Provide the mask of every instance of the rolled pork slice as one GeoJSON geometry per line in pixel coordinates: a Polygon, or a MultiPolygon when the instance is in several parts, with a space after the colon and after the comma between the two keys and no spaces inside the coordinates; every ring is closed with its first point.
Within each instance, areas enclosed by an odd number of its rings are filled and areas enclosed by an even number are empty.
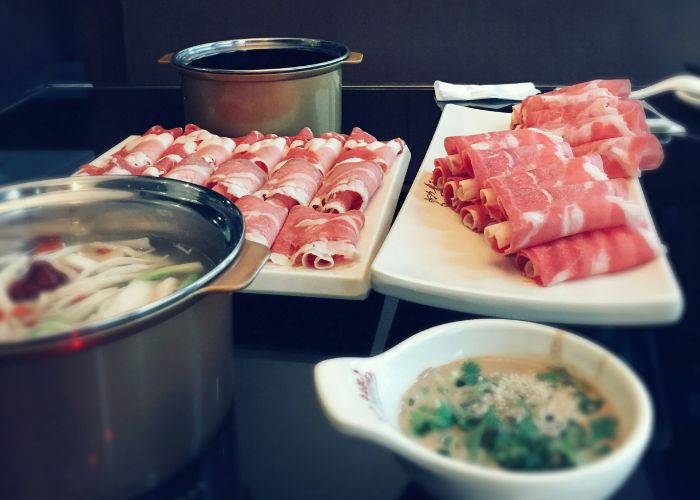
{"type": "Polygon", "coordinates": [[[335,132],[324,132],[326,133],[322,133],[319,137],[324,139],[328,139],[333,138],[344,144],[348,139],[349,138],[347,134],[343,134],[335,132]]]}
{"type": "Polygon", "coordinates": [[[504,221],[488,226],[483,233],[491,247],[499,253],[511,254],[523,249],[575,234],[598,229],[628,225],[635,227],[644,224],[644,213],[642,207],[630,199],[630,185],[627,179],[615,179],[604,181],[596,181],[553,188],[540,188],[501,192],[494,186],[503,214],[504,221]]]}
{"type": "Polygon", "coordinates": [[[467,199],[463,199],[460,195],[459,188],[460,190],[460,182],[467,180],[465,177],[454,177],[446,181],[442,189],[443,197],[446,205],[456,211],[458,211],[458,206],[462,204],[460,202],[468,201],[467,199]]]}
{"type": "Polygon", "coordinates": [[[479,198],[480,205],[484,207],[492,221],[496,222],[505,221],[506,216],[496,194],[495,190],[491,188],[485,188],[480,190],[480,200],[479,198]]]}
{"type": "Polygon", "coordinates": [[[327,137],[312,138],[301,146],[289,150],[284,159],[275,165],[271,172],[273,174],[294,159],[300,159],[305,161],[314,166],[324,176],[328,173],[336,161],[342,150],[343,144],[339,139],[340,134],[329,135],[323,134],[327,137]]]}
{"type": "Polygon", "coordinates": [[[434,160],[433,184],[442,189],[446,180],[452,177],[471,177],[473,173],[470,156],[465,152],[471,148],[475,150],[482,151],[512,148],[536,144],[556,144],[564,142],[561,138],[547,132],[533,128],[529,129],[510,130],[468,135],[447,137],[443,142],[448,156],[434,160]]]}
{"type": "Polygon", "coordinates": [[[165,178],[174,179],[199,185],[204,186],[208,184],[210,176],[214,173],[216,166],[212,163],[204,158],[194,155],[184,159],[170,171],[164,175],[165,178]]]}
{"type": "MultiPolygon", "coordinates": [[[[509,174],[514,171],[525,171],[534,169],[541,164],[559,163],[573,156],[570,146],[564,143],[558,144],[544,144],[525,146],[517,148],[488,151],[465,150],[464,153],[469,156],[470,171],[464,176],[451,178],[454,196],[461,201],[476,202],[479,198],[479,193],[486,179],[496,176],[509,174]]],[[[443,186],[443,192],[447,184],[446,182],[443,186]]]]}
{"type": "Polygon", "coordinates": [[[235,143],[233,139],[227,137],[223,137],[210,134],[207,138],[202,141],[195,152],[185,159],[191,161],[196,159],[200,159],[215,167],[221,164],[231,158],[233,151],[235,147],[235,143]]]}
{"type": "Polygon", "coordinates": [[[631,83],[629,79],[597,79],[568,86],[562,87],[541,95],[573,95],[588,94],[602,88],[607,90],[613,95],[617,97],[625,98],[629,97],[631,90],[631,83]]]}
{"type": "Polygon", "coordinates": [[[182,134],[182,128],[176,128],[167,130],[158,125],[148,130],[139,140],[126,146],[120,153],[112,157],[105,168],[104,175],[141,175],[144,170],[153,165],[164,152],[172,145],[176,138],[182,134]]]}
{"type": "Polygon", "coordinates": [[[480,203],[473,203],[461,207],[459,211],[460,218],[464,226],[476,232],[483,232],[488,225],[493,222],[488,211],[485,206],[480,203]]]}
{"type": "Polygon", "coordinates": [[[549,130],[570,123],[576,123],[586,121],[596,117],[607,115],[617,115],[635,111],[640,105],[639,101],[609,97],[599,97],[584,101],[579,101],[559,107],[539,110],[528,113],[521,125],[525,127],[536,127],[549,130]]]}
{"type": "Polygon", "coordinates": [[[473,177],[476,182],[476,198],[478,198],[478,192],[482,185],[488,178],[506,174],[516,171],[525,171],[532,170],[541,165],[546,165],[554,163],[559,163],[568,158],[573,158],[573,152],[570,146],[564,142],[556,144],[539,144],[514,148],[484,151],[470,149],[464,150],[470,159],[473,177]]]}
{"type": "Polygon", "coordinates": [[[279,137],[275,136],[259,140],[253,143],[244,151],[239,151],[236,156],[239,158],[247,159],[255,163],[261,169],[267,173],[282,160],[287,151],[288,146],[287,141],[284,137],[279,137]]]}
{"type": "Polygon", "coordinates": [[[311,203],[312,207],[319,211],[331,213],[342,213],[352,210],[364,211],[372,198],[381,185],[383,178],[383,170],[376,162],[368,161],[354,161],[335,165],[324,181],[311,203]]]}
{"type": "Polygon", "coordinates": [[[161,155],[152,166],[147,167],[140,175],[159,177],[165,175],[177,165],[185,158],[193,154],[197,149],[201,143],[211,135],[208,131],[202,129],[196,125],[192,124],[187,124],[183,134],[175,139],[172,145],[166,150],[161,155]]]}
{"type": "Polygon", "coordinates": [[[252,241],[262,244],[270,248],[278,235],[288,215],[288,209],[284,207],[271,203],[265,201],[255,196],[247,195],[240,198],[235,202],[238,208],[240,209],[246,224],[246,231],[245,238],[252,241]]]}
{"type": "Polygon", "coordinates": [[[257,164],[250,159],[240,158],[235,158],[225,162],[216,169],[209,179],[208,184],[209,187],[234,202],[239,198],[252,194],[260,189],[264,184],[268,177],[265,171],[257,164]]]}
{"type": "MultiPolygon", "coordinates": [[[[108,157],[107,161],[98,165],[91,163],[81,165],[77,171],[71,175],[74,176],[97,176],[104,175],[108,169],[113,168],[117,158],[113,156],[109,158],[108,157]]],[[[124,175],[131,175],[129,171],[124,175]]]]}
{"type": "Polygon", "coordinates": [[[406,142],[399,138],[384,142],[378,140],[358,127],[354,127],[352,131],[344,145],[344,149],[336,161],[336,166],[343,163],[353,161],[375,161],[385,173],[393,163],[398,155],[402,152],[406,142]]]}
{"type": "Polygon", "coordinates": [[[635,136],[617,137],[586,143],[573,148],[575,157],[595,153],[601,156],[605,171],[609,178],[633,178],[641,175],[641,171],[655,169],[663,162],[664,154],[661,144],[657,138],[652,133],[635,136]]]}
{"type": "Polygon", "coordinates": [[[468,147],[472,147],[476,149],[483,150],[510,148],[514,148],[527,145],[549,143],[559,143],[563,140],[545,131],[530,128],[522,130],[506,130],[469,135],[459,136],[452,136],[445,138],[444,145],[447,155],[456,154],[468,147]]]}
{"type": "Polygon", "coordinates": [[[522,250],[517,253],[515,261],[517,267],[524,275],[542,286],[548,286],[567,281],[598,275],[617,272],[643,265],[664,252],[664,248],[653,230],[646,227],[636,227],[622,226],[578,234],[522,250]]]}
{"type": "Polygon", "coordinates": [[[286,141],[287,139],[288,146],[292,147],[293,145],[301,143],[304,144],[310,140],[314,137],[313,131],[308,127],[303,127],[296,135],[290,136],[285,136],[286,141]]]}
{"type": "Polygon", "coordinates": [[[312,139],[306,144],[305,149],[315,155],[315,159],[312,163],[323,175],[327,174],[335,163],[342,150],[344,142],[340,140],[343,136],[333,135],[334,136],[321,137],[312,139]]]}
{"type": "Polygon", "coordinates": [[[234,139],[235,144],[236,144],[230,159],[240,158],[244,157],[244,155],[251,147],[254,144],[265,139],[275,138],[278,136],[274,134],[266,136],[261,131],[253,130],[244,136],[234,139]]]}
{"type": "Polygon", "coordinates": [[[284,225],[271,250],[271,259],[273,263],[288,266],[301,266],[319,269],[330,269],[339,264],[351,261],[357,257],[357,245],[364,222],[364,217],[362,212],[354,210],[341,214],[321,213],[310,207],[295,206],[290,212],[284,225]]]}
{"type": "Polygon", "coordinates": [[[353,128],[347,138],[345,145],[345,147],[349,149],[364,146],[377,141],[377,138],[363,130],[359,127],[353,127],[353,128]]]}
{"type": "Polygon", "coordinates": [[[608,179],[603,168],[602,158],[597,153],[574,158],[566,158],[554,163],[550,163],[530,170],[519,170],[515,169],[508,174],[491,177],[484,182],[479,193],[479,198],[494,220],[503,220],[503,214],[498,203],[498,197],[494,188],[495,186],[498,192],[506,192],[513,193],[526,189],[533,189],[541,187],[557,187],[569,184],[579,184],[591,181],[600,181],[608,179]]]}
{"type": "Polygon", "coordinates": [[[578,103],[582,103],[597,98],[628,98],[631,90],[631,84],[629,80],[594,80],[566,87],[541,94],[527,97],[519,104],[513,106],[511,122],[512,127],[519,127],[528,122],[528,113],[536,111],[566,106],[578,103]]]}
{"type": "Polygon", "coordinates": [[[470,175],[470,171],[462,163],[461,155],[459,153],[437,158],[434,161],[434,167],[432,177],[433,184],[440,189],[443,189],[446,182],[451,179],[456,178],[463,179],[470,175]]]}
{"type": "Polygon", "coordinates": [[[637,102],[634,108],[622,114],[611,114],[595,117],[582,122],[567,123],[557,127],[547,129],[561,136],[573,147],[590,142],[616,137],[644,135],[650,134],[643,107],[637,102]]]}
{"type": "Polygon", "coordinates": [[[253,130],[246,134],[246,135],[235,138],[234,139],[236,146],[234,149],[234,153],[232,157],[235,155],[236,151],[241,151],[246,145],[251,146],[265,138],[261,131],[253,130]]]}
{"type": "Polygon", "coordinates": [[[282,205],[291,206],[298,204],[307,207],[321,185],[323,176],[319,169],[313,164],[302,158],[292,158],[270,176],[264,186],[254,194],[266,200],[277,199],[282,205]]]}
{"type": "Polygon", "coordinates": [[[209,178],[218,166],[231,158],[235,147],[235,143],[233,139],[211,134],[201,142],[195,152],[190,155],[177,164],[174,168],[164,175],[165,178],[170,178],[205,186],[209,183],[209,178]]]}

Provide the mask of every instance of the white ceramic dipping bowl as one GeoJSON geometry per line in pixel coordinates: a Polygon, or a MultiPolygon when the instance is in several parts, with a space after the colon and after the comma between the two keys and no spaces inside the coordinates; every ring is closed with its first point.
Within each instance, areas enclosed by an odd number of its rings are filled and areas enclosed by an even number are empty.
{"type": "Polygon", "coordinates": [[[434,496],[447,499],[509,499],[528,500],[574,498],[578,500],[607,498],[618,489],[636,467],[650,438],[653,416],[651,400],[643,384],[628,366],[607,350],[576,335],[548,326],[518,321],[485,319],[457,322],[438,326],[417,334],[384,353],[370,358],[339,358],[321,362],[315,368],[315,385],[323,409],[333,425],[341,432],[374,442],[397,454],[418,483],[434,496]],[[459,359],[486,355],[547,358],[568,367],[594,384],[616,407],[625,437],[620,446],[598,461],[576,468],[552,472],[513,472],[476,465],[443,456],[416,443],[401,433],[398,424],[401,398],[423,370],[459,359]]]}

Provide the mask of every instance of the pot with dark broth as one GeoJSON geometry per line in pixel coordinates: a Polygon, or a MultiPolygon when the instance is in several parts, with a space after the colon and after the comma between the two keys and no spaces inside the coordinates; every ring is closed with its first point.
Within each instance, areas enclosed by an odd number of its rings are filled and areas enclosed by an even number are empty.
{"type": "Polygon", "coordinates": [[[613,406],[597,388],[567,368],[543,359],[486,356],[466,359],[425,370],[405,394],[401,404],[399,423],[402,432],[420,444],[440,454],[480,465],[517,471],[540,471],[571,468],[592,462],[606,455],[619,444],[623,436],[620,421],[613,406]]]}
{"type": "Polygon", "coordinates": [[[339,131],[341,123],[341,104],[342,64],[360,64],[363,55],[352,51],[338,42],[300,38],[260,38],[226,40],[198,45],[162,57],[159,62],[172,64],[181,72],[184,108],[187,119],[219,135],[241,136],[253,129],[285,135],[293,135],[304,127],[308,127],[318,134],[331,131],[339,131]]]}
{"type": "Polygon", "coordinates": [[[302,67],[320,64],[333,59],[335,55],[324,52],[303,49],[283,48],[258,50],[244,50],[225,52],[203,57],[191,62],[187,65],[193,69],[201,68],[215,70],[269,70],[302,67]]]}

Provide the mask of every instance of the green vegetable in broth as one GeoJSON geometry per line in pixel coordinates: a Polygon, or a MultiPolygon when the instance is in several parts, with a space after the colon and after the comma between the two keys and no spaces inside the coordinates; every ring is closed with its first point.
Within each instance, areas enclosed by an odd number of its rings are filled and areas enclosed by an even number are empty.
{"type": "Polygon", "coordinates": [[[467,362],[462,365],[461,369],[462,373],[455,383],[456,387],[466,386],[473,386],[478,383],[481,372],[479,365],[473,362],[467,362]]]}
{"type": "Polygon", "coordinates": [[[437,409],[433,409],[423,406],[411,414],[411,422],[413,426],[413,432],[417,435],[423,435],[435,429],[441,429],[448,428],[452,423],[452,413],[450,409],[445,403],[441,402],[437,409]]]}
{"type": "Polygon", "coordinates": [[[201,272],[204,268],[200,262],[189,262],[189,263],[170,265],[153,270],[143,274],[140,279],[151,281],[155,281],[164,279],[170,277],[188,275],[201,272]]]}

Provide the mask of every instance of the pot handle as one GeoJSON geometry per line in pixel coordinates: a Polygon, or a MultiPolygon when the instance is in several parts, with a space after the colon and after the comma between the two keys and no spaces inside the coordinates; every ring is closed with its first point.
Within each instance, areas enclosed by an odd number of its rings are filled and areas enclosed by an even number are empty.
{"type": "Polygon", "coordinates": [[[348,58],[343,61],[343,64],[358,64],[362,62],[364,57],[362,53],[360,52],[350,52],[348,56],[348,58]]]}
{"type": "Polygon", "coordinates": [[[250,284],[267,261],[270,254],[269,249],[264,245],[248,240],[244,240],[243,246],[238,257],[226,272],[224,272],[215,282],[208,286],[202,288],[198,291],[198,295],[204,295],[212,293],[231,293],[242,289],[246,287],[250,284]]]}
{"type": "Polygon", "coordinates": [[[171,53],[167,53],[162,56],[157,60],[158,64],[170,64],[172,61],[173,55],[172,51],[171,53]]]}

